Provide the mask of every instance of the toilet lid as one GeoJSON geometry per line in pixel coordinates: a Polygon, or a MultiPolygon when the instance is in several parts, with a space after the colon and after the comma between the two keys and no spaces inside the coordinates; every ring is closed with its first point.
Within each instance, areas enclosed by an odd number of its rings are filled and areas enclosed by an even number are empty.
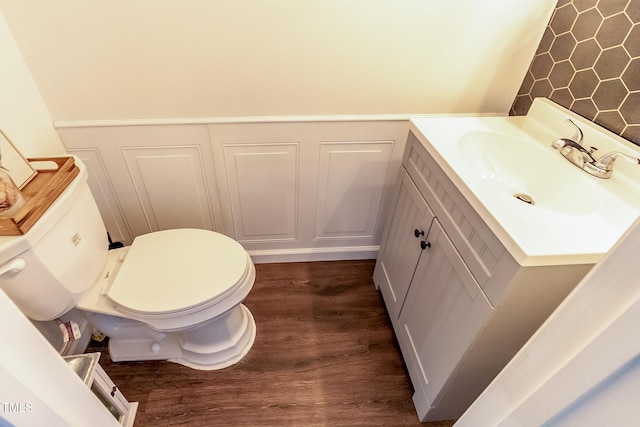
{"type": "Polygon", "coordinates": [[[196,229],[178,229],[155,232],[140,236],[135,239],[108,293],[109,298],[120,307],[130,311],[148,314],[174,313],[204,304],[224,294],[241,280],[249,267],[249,257],[241,245],[229,237],[212,231],[196,229]]]}

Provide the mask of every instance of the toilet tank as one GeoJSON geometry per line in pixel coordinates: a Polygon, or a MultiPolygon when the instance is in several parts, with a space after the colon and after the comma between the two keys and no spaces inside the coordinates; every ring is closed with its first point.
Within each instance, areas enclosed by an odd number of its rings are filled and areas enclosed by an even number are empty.
{"type": "Polygon", "coordinates": [[[40,321],[55,319],[72,309],[97,280],[106,262],[108,249],[108,237],[96,204],[87,185],[87,174],[86,169],[79,159],[74,159],[81,171],[30,230],[26,234],[18,236],[0,236],[0,272],[4,271],[3,266],[16,266],[15,271],[8,271],[0,275],[0,287],[29,318],[40,321]]]}

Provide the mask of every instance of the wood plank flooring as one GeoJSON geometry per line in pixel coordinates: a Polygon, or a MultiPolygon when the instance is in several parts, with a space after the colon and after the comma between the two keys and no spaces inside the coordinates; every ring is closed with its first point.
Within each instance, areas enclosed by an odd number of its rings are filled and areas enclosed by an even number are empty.
{"type": "Polygon", "coordinates": [[[165,361],[112,363],[104,343],[92,343],[87,351],[102,351],[101,365],[127,398],[140,404],[135,426],[417,426],[421,425],[452,426],[451,422],[420,424],[411,401],[412,389],[381,298],[373,286],[372,277],[374,261],[347,261],[256,265],[257,280],[245,303],[257,322],[257,337],[252,350],[242,361],[231,367],[216,371],[198,371],[165,361]]]}

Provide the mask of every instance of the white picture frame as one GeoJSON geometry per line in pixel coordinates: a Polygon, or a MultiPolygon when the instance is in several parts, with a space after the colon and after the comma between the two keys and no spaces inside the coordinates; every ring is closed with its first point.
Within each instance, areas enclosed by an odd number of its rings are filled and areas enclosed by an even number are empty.
{"type": "Polygon", "coordinates": [[[11,178],[19,189],[23,188],[36,176],[37,172],[28,161],[14,145],[2,130],[0,128],[0,153],[1,157],[0,161],[2,166],[7,170],[11,178]]]}

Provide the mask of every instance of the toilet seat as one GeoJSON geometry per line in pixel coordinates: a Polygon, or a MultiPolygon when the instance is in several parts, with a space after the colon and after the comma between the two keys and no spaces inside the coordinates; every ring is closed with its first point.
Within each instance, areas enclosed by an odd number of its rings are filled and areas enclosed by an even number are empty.
{"type": "MultiPolygon", "coordinates": [[[[118,311],[132,318],[143,320],[160,329],[173,329],[183,327],[182,322],[176,323],[177,318],[199,313],[213,307],[221,313],[235,305],[245,298],[253,284],[255,270],[249,256],[241,245],[229,237],[209,230],[193,229],[159,231],[140,236],[135,239],[108,291],[107,295],[118,311]]],[[[185,322],[190,323],[195,320],[191,315],[185,322]]],[[[209,311],[202,316],[212,316],[209,311]]]]}
{"type": "Polygon", "coordinates": [[[108,251],[106,263],[99,278],[77,304],[77,308],[85,311],[93,326],[109,336],[109,351],[113,361],[153,360],[167,360],[196,369],[207,370],[221,369],[240,361],[251,350],[256,334],[255,321],[250,311],[242,303],[252,289],[256,275],[255,267],[248,254],[240,244],[221,234],[204,230],[179,229],[151,233],[136,238],[131,246],[108,251]]]}

